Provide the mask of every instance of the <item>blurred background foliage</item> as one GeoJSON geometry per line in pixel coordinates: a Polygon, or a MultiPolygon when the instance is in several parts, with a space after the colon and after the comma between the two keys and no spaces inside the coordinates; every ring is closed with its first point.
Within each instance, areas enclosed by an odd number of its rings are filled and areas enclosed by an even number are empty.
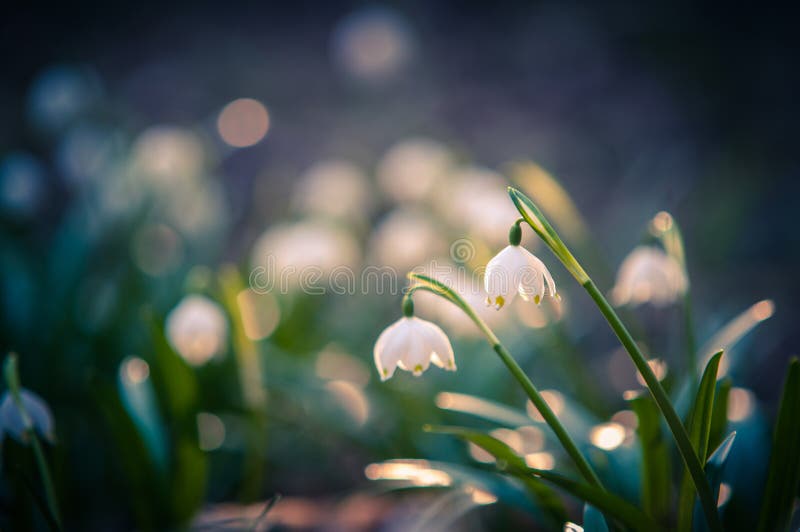
{"type": "MultiPolygon", "coordinates": [[[[655,213],[668,210],[683,227],[698,343],[702,346],[741,313],[741,319],[705,348],[729,347],[728,427],[739,431],[725,475],[725,521],[753,527],[769,458],[770,433],[788,356],[796,352],[798,299],[797,164],[794,131],[798,122],[796,36],[788,13],[761,7],[719,9],[686,2],[651,5],[548,2],[488,7],[477,3],[123,4],[11,5],[0,21],[3,56],[0,105],[0,350],[18,352],[22,384],[49,404],[54,422],[53,443],[46,446],[66,527],[84,530],[236,527],[257,522],[302,528],[457,528],[472,530],[559,525],[519,484],[487,472],[488,455],[448,437],[421,432],[427,423],[458,423],[488,429],[537,467],[572,472],[500,364],[465,319],[432,299],[418,298],[418,313],[441,324],[455,344],[458,373],[431,371],[419,380],[404,373],[381,385],[371,362],[374,339],[399,313],[399,295],[360,281],[351,289],[304,294],[295,275],[284,284],[262,273],[304,267],[395,268],[402,289],[405,270],[438,262],[472,272],[502,247],[515,214],[504,187],[513,182],[536,197],[605,292],[610,293],[617,268],[630,251],[646,240],[655,213]],[[392,487],[451,486],[417,493],[392,487]],[[382,463],[395,458],[426,459],[409,465],[382,463]],[[264,518],[265,504],[276,494],[284,496],[264,518]],[[739,334],[775,315],[740,342],[739,334]],[[511,407],[498,411],[475,396],[511,407]]],[[[558,411],[613,490],[636,502],[641,496],[635,421],[622,393],[642,386],[595,309],[543,247],[526,233],[526,243],[550,265],[565,300],[554,308],[516,305],[500,314],[481,309],[558,411]]],[[[15,529],[45,526],[31,450],[4,430],[0,526],[15,529]]],[[[623,307],[648,355],[662,362],[668,385],[677,397],[686,366],[680,305],[623,307]]],[[[569,499],[565,515],[580,523],[581,506],[569,499]]]]}

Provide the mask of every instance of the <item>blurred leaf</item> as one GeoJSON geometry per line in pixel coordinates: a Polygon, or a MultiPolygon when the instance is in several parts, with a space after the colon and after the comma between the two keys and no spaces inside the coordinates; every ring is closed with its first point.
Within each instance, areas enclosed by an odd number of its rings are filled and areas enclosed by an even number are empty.
{"type": "Polygon", "coordinates": [[[711,449],[718,447],[722,440],[728,422],[727,417],[728,399],[732,383],[731,378],[725,378],[718,382],[714,400],[714,404],[711,423],[708,448],[711,449]]]}
{"type": "MultiPolygon", "coordinates": [[[[718,501],[722,479],[722,474],[725,466],[732,446],[736,436],[736,432],[734,431],[726,437],[724,441],[719,446],[710,456],[705,467],[705,471],[714,499],[718,501]]],[[[709,529],[703,515],[702,509],[699,503],[695,503],[693,510],[693,519],[696,524],[694,529],[698,532],[704,532],[709,529]]]]}
{"type": "Polygon", "coordinates": [[[774,434],[767,484],[764,492],[759,527],[761,532],[784,530],[789,526],[793,504],[800,482],[800,361],[794,357],[790,363],[784,387],[774,434]]]}
{"type": "Polygon", "coordinates": [[[602,513],[596,508],[588,504],[584,504],[583,524],[584,532],[609,532],[609,528],[602,513]]]}
{"type": "Polygon", "coordinates": [[[638,530],[660,530],[659,526],[637,508],[618,496],[595,487],[578,482],[556,473],[544,470],[529,468],[521,458],[506,444],[486,434],[468,429],[457,427],[426,427],[427,431],[454,435],[478,445],[496,458],[498,469],[515,477],[526,481],[542,479],[560,488],[581,500],[586,502],[631,528],[638,530]]]}
{"type": "Polygon", "coordinates": [[[196,442],[191,439],[184,438],[177,445],[175,451],[175,464],[172,479],[171,495],[172,501],[172,512],[177,523],[183,523],[192,517],[204,500],[206,484],[207,458],[204,452],[200,450],[196,442]]]}
{"type": "MultiPolygon", "coordinates": [[[[688,417],[687,428],[690,440],[698,455],[703,463],[707,454],[709,437],[711,429],[717,373],[723,352],[718,350],[710,359],[705,369],[699,385],[695,400],[688,417]]],[[[695,489],[688,471],[684,467],[684,472],[679,493],[678,512],[678,529],[688,531],[692,528],[694,502],[696,497],[695,489]]]]}
{"type": "Polygon", "coordinates": [[[669,511],[672,487],[671,476],[671,459],[667,442],[662,431],[660,413],[652,397],[648,394],[642,393],[630,401],[638,420],[637,432],[642,454],[642,501],[645,512],[660,522],[666,519],[669,511]]]}
{"type": "Polygon", "coordinates": [[[152,340],[151,378],[158,397],[169,418],[174,421],[185,424],[194,423],[194,411],[197,398],[197,384],[195,375],[192,369],[171,347],[166,338],[162,327],[152,315],[146,318],[149,323],[152,340]]]}
{"type": "Polygon", "coordinates": [[[161,494],[160,482],[151,457],[136,427],[121,403],[114,388],[98,379],[94,379],[90,388],[95,403],[100,409],[104,417],[111,436],[111,442],[117,451],[111,454],[116,457],[127,481],[122,483],[130,492],[127,498],[131,505],[139,530],[155,530],[156,516],[160,514],[161,494]]]}
{"type": "Polygon", "coordinates": [[[523,412],[493,401],[467,394],[448,392],[443,392],[437,395],[436,402],[440,409],[470,414],[505,426],[516,427],[532,424],[532,419],[523,412]]]}

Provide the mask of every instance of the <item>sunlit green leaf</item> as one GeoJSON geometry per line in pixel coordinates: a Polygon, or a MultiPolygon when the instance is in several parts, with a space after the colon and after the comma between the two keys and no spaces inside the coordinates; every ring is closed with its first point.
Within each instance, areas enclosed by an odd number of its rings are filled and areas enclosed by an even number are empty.
{"type": "Polygon", "coordinates": [[[570,479],[559,474],[544,470],[529,468],[521,457],[515,454],[513,450],[504,443],[486,434],[468,429],[457,427],[427,427],[427,431],[454,435],[471,442],[493,455],[497,461],[497,467],[505,473],[524,480],[543,480],[560,488],[581,500],[588,503],[627,526],[637,530],[656,530],[660,528],[655,522],[637,508],[618,496],[589,485],[570,479]]]}
{"type": "MultiPolygon", "coordinates": [[[[687,424],[687,428],[691,442],[702,462],[707,454],[708,445],[711,428],[718,368],[723,352],[718,350],[711,358],[706,366],[698,388],[694,403],[689,413],[687,424]]],[[[679,494],[678,511],[678,530],[690,531],[692,526],[694,502],[696,497],[695,490],[688,472],[684,471],[679,494]]]]}
{"type": "Polygon", "coordinates": [[[645,512],[657,520],[662,521],[666,518],[669,511],[672,487],[671,474],[671,458],[667,441],[662,430],[660,413],[652,397],[648,394],[642,393],[630,401],[638,420],[637,432],[642,454],[642,501],[645,512]]]}
{"type": "Polygon", "coordinates": [[[732,382],[730,378],[724,378],[718,382],[714,399],[714,403],[709,438],[709,443],[708,448],[713,449],[717,447],[721,444],[728,422],[727,418],[728,400],[732,382]]]}
{"type": "Polygon", "coordinates": [[[608,526],[602,513],[596,508],[588,504],[584,504],[583,524],[584,532],[609,532],[608,526]]]}
{"type": "Polygon", "coordinates": [[[794,357],[790,363],[784,387],[775,429],[767,483],[764,493],[759,525],[759,530],[763,532],[771,531],[786,530],[789,526],[793,504],[800,482],[800,361],[794,357]]]}

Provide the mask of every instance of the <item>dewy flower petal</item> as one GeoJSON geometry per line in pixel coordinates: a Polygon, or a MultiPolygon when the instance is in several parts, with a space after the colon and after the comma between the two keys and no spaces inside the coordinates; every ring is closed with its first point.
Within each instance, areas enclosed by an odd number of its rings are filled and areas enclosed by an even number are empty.
{"type": "Polygon", "coordinates": [[[685,273],[679,263],[672,257],[659,248],[651,246],[638,246],[625,259],[621,265],[617,275],[616,283],[611,294],[612,299],[616,305],[623,305],[627,304],[636,305],[647,302],[657,306],[665,305],[673,302],[686,291],[688,285],[685,273]]]}
{"type": "Polygon", "coordinates": [[[511,301],[518,292],[525,301],[532,299],[535,303],[539,304],[544,296],[556,297],[556,289],[554,281],[546,267],[538,258],[521,246],[515,245],[509,245],[500,252],[487,264],[484,282],[487,295],[487,304],[495,306],[498,310],[511,301]]]}
{"type": "Polygon", "coordinates": [[[443,331],[435,324],[412,316],[402,318],[384,330],[379,337],[374,347],[374,358],[376,366],[382,380],[386,380],[392,377],[397,368],[412,372],[415,376],[421,375],[429,366],[431,362],[440,367],[452,371],[456,369],[453,350],[449,340],[443,331]]]}

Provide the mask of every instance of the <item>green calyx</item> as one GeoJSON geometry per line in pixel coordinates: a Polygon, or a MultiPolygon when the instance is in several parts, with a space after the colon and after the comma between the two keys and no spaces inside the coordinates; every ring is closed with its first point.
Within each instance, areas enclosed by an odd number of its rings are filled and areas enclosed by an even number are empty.
{"type": "Polygon", "coordinates": [[[514,246],[518,246],[521,242],[522,232],[520,225],[522,219],[515,222],[511,227],[509,231],[509,244],[514,246]]]}
{"type": "Polygon", "coordinates": [[[402,303],[402,311],[404,317],[412,317],[414,314],[414,305],[412,300],[409,293],[409,295],[405,296],[402,303]]]}

